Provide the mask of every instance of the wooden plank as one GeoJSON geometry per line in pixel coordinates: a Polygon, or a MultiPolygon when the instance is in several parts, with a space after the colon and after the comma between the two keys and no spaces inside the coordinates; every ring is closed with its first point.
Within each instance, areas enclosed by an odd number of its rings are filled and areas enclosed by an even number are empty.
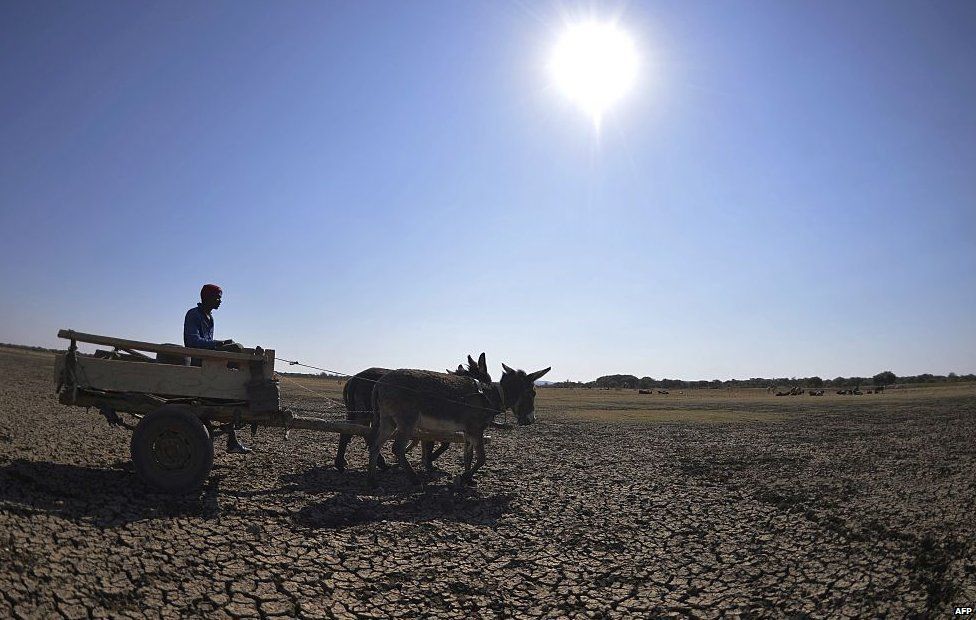
{"type": "Polygon", "coordinates": [[[263,378],[268,379],[274,379],[275,350],[265,349],[263,351],[264,362],[263,371],[264,373],[263,378]]]}
{"type": "Polygon", "coordinates": [[[160,353],[166,353],[177,356],[189,356],[202,359],[214,359],[246,362],[263,359],[266,355],[259,355],[252,349],[246,349],[244,353],[225,352],[184,347],[176,345],[159,344],[83,333],[68,329],[62,329],[57,333],[60,338],[93,344],[160,353]]]}
{"type": "Polygon", "coordinates": [[[147,360],[153,360],[150,357],[133,349],[121,349],[124,351],[136,357],[147,360]]]}
{"type": "MultiPolygon", "coordinates": [[[[369,426],[342,421],[326,420],[300,416],[296,416],[286,423],[289,429],[301,429],[325,432],[339,433],[365,437],[369,432],[369,426]]],[[[456,443],[464,443],[464,433],[433,433],[418,428],[411,438],[423,441],[430,441],[456,443]]],[[[490,437],[485,436],[486,441],[490,440],[490,437]]]]}
{"type": "MultiPolygon", "coordinates": [[[[327,420],[297,416],[287,423],[290,429],[304,429],[325,432],[332,432],[366,437],[370,430],[369,426],[342,421],[327,420]]],[[[464,443],[463,433],[450,434],[446,433],[431,433],[418,429],[413,438],[422,440],[437,441],[444,441],[456,443],[464,443]]]]}
{"type": "MultiPolygon", "coordinates": [[[[152,394],[247,401],[248,396],[245,385],[251,377],[246,364],[242,364],[240,369],[234,370],[226,368],[226,364],[205,359],[202,367],[183,366],[164,364],[78,357],[76,375],[79,386],[114,392],[140,392],[152,394]]],[[[59,362],[58,367],[62,367],[64,362],[59,362]]]]}
{"type": "Polygon", "coordinates": [[[369,433],[370,427],[349,422],[335,421],[297,416],[287,422],[289,429],[300,429],[339,433],[365,437],[369,433]]]}
{"type": "MultiPolygon", "coordinates": [[[[105,393],[88,391],[81,389],[75,394],[73,390],[63,390],[59,396],[59,402],[65,405],[83,407],[108,407],[120,412],[126,412],[138,414],[148,414],[166,404],[167,399],[142,393],[105,393]]],[[[280,413],[250,414],[245,406],[232,404],[222,405],[205,404],[198,406],[189,405],[197,416],[221,422],[230,422],[235,420],[235,413],[241,413],[241,419],[249,423],[253,421],[261,425],[273,425],[275,417],[281,417],[280,413]]]]}
{"type": "MultiPolygon", "coordinates": [[[[204,405],[191,407],[195,414],[219,424],[234,422],[238,419],[245,424],[253,423],[263,427],[284,428],[348,434],[359,436],[367,436],[370,427],[349,422],[319,419],[292,415],[286,411],[259,413],[252,413],[245,408],[233,406],[212,406],[204,405]]],[[[80,391],[72,403],[70,390],[65,390],[59,397],[61,404],[88,407],[108,406],[120,412],[147,414],[162,406],[158,400],[139,394],[94,394],[80,391]]],[[[464,443],[463,433],[448,434],[442,433],[433,433],[420,430],[410,439],[456,443],[464,443]]],[[[490,436],[485,435],[485,441],[490,442],[490,436]]]]}
{"type": "Polygon", "coordinates": [[[64,405],[84,407],[99,407],[106,406],[118,412],[127,412],[139,414],[147,414],[166,404],[166,400],[145,394],[94,394],[80,391],[75,395],[73,390],[64,390],[59,396],[59,402],[64,405]]]}

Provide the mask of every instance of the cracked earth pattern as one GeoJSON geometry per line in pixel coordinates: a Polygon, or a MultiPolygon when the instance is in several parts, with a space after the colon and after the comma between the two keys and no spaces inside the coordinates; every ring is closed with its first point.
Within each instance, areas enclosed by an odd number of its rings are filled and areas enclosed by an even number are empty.
{"type": "Polygon", "coordinates": [[[342,475],[330,467],[336,444],[334,435],[294,432],[286,443],[279,432],[260,431],[248,456],[229,455],[218,445],[214,472],[202,492],[176,498],[152,493],[135,478],[128,457],[128,432],[110,428],[95,411],[60,406],[53,395],[51,355],[0,349],[0,617],[305,617],[812,617],[940,617],[952,615],[952,605],[976,603],[976,399],[973,392],[923,399],[833,400],[800,409],[789,401],[757,400],[752,409],[781,410],[781,417],[760,422],[658,423],[584,421],[560,412],[541,389],[539,422],[531,427],[494,433],[485,473],[475,489],[458,495],[447,486],[459,466],[457,448],[441,457],[446,473],[433,478],[424,490],[412,489],[395,469],[383,475],[377,492],[365,490],[363,442],[349,446],[350,469],[342,475]]]}

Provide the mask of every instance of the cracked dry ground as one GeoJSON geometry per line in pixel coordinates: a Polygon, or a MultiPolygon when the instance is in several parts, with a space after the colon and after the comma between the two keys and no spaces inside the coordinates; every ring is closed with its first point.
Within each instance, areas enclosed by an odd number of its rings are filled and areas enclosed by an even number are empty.
{"type": "MultiPolygon", "coordinates": [[[[362,442],[350,446],[351,468],[343,475],[330,468],[335,436],[295,432],[286,444],[278,432],[260,431],[247,457],[228,455],[218,446],[215,469],[207,486],[195,495],[175,498],[151,493],[135,478],[128,460],[127,433],[109,427],[97,413],[58,405],[52,395],[51,355],[0,349],[0,617],[206,616],[395,617],[626,617],[739,615],[743,617],[946,616],[954,605],[976,603],[973,500],[976,495],[976,399],[970,390],[940,396],[867,400],[755,398],[721,404],[724,409],[755,421],[641,423],[584,421],[543,389],[538,424],[494,435],[486,473],[475,491],[458,496],[447,489],[448,475],[434,478],[424,492],[411,490],[399,472],[387,472],[375,494],[364,489],[362,442]]],[[[445,470],[458,471],[457,448],[442,457],[445,470]]]]}

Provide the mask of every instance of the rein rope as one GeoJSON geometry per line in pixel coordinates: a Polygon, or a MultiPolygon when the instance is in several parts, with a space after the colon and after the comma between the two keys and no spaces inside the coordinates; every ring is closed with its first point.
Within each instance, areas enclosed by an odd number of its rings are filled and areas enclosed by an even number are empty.
{"type": "Polygon", "coordinates": [[[299,382],[282,375],[281,374],[280,378],[305,390],[330,402],[330,408],[334,408],[345,407],[345,404],[324,393],[313,390],[304,385],[299,382]]]}
{"type": "MultiPolygon", "coordinates": [[[[500,411],[496,409],[487,407],[481,407],[428,392],[400,386],[394,386],[400,390],[409,391],[440,400],[451,403],[461,405],[468,408],[494,412],[496,414],[504,412],[507,420],[507,409],[500,411]]],[[[328,369],[321,368],[296,361],[275,357],[275,360],[287,363],[295,367],[295,365],[319,371],[349,378],[353,378],[355,376],[328,369]]],[[[378,384],[379,380],[366,379],[359,376],[360,380],[378,384]]],[[[504,394],[500,393],[502,406],[505,404],[504,394]]],[[[315,393],[313,390],[302,386],[306,390],[315,393]]],[[[477,383],[481,383],[472,377],[467,377],[472,379],[477,383]]],[[[333,401],[331,397],[319,394],[333,401]]],[[[500,383],[497,388],[500,391],[500,383]]],[[[476,392],[482,394],[482,392],[476,392]]]]}

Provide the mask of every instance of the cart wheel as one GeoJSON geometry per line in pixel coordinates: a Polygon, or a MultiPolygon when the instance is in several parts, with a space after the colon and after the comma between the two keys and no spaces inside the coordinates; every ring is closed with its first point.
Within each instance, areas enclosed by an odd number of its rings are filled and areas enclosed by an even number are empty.
{"type": "Polygon", "coordinates": [[[175,405],[166,405],[145,416],[134,430],[131,442],[131,455],[135,470],[144,482],[165,492],[182,493],[194,490],[201,486],[207,478],[213,466],[214,453],[210,434],[202,421],[192,413],[191,408],[175,405]]]}

